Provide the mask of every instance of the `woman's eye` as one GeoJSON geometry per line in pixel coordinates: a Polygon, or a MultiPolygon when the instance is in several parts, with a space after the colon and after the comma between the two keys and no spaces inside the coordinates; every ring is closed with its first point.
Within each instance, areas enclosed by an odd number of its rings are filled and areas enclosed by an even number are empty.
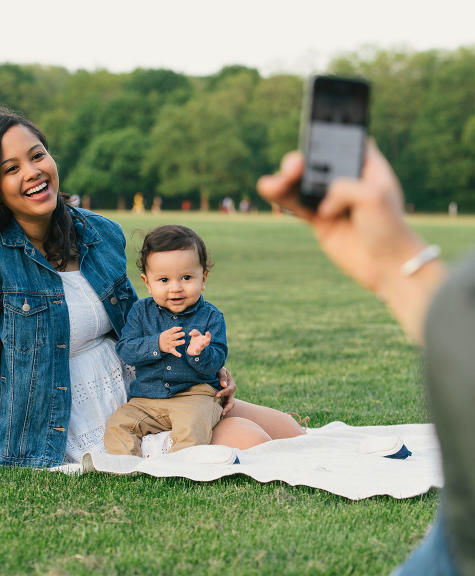
{"type": "Polygon", "coordinates": [[[35,153],[32,158],[34,160],[42,159],[45,155],[45,153],[41,151],[40,151],[36,153],[35,153]]]}
{"type": "Polygon", "coordinates": [[[12,173],[13,172],[17,169],[17,166],[15,165],[10,165],[12,166],[8,166],[4,171],[4,174],[12,173]]]}

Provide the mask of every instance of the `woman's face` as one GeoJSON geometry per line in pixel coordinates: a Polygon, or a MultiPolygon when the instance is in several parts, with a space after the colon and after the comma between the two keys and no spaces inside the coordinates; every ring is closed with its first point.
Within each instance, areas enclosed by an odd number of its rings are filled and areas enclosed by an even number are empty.
{"type": "Polygon", "coordinates": [[[26,127],[21,125],[16,125],[7,130],[1,141],[0,178],[0,199],[12,212],[16,220],[21,224],[38,222],[49,220],[56,206],[59,188],[59,180],[56,164],[37,136],[26,127]]]}

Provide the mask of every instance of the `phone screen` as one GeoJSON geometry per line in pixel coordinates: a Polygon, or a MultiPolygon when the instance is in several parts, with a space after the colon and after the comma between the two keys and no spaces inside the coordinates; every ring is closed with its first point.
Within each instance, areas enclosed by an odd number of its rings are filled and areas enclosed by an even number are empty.
{"type": "Polygon", "coordinates": [[[366,81],[333,77],[316,77],[311,80],[309,99],[306,112],[304,149],[306,158],[306,166],[301,188],[304,203],[316,206],[326,192],[328,185],[336,178],[342,177],[359,178],[363,159],[368,117],[368,109],[369,87],[366,81]]]}

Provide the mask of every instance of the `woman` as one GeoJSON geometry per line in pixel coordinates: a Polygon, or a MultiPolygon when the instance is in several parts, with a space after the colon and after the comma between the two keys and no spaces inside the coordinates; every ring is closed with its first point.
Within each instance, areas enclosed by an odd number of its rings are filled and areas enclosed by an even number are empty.
{"type": "MultiPolygon", "coordinates": [[[[56,164],[49,154],[46,137],[26,119],[5,109],[0,109],[0,352],[0,464],[47,467],[78,460],[85,451],[103,450],[103,433],[106,420],[126,398],[126,390],[133,376],[132,370],[121,363],[115,352],[115,341],[122,329],[126,316],[137,296],[126,274],[125,238],[119,225],[91,212],[67,206],[59,191],[59,180],[56,164]]],[[[224,419],[214,429],[213,442],[243,448],[274,438],[295,436],[302,433],[300,426],[289,416],[278,411],[231,399],[235,388],[228,372],[224,370],[222,395],[229,397],[224,419]]]]}

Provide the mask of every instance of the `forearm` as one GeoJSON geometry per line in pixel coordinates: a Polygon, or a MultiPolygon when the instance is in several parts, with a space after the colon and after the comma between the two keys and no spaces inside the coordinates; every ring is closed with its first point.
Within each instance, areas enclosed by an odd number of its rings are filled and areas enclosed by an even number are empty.
{"type": "Polygon", "coordinates": [[[428,308],[437,290],[446,276],[446,268],[441,260],[435,259],[422,265],[420,269],[410,275],[405,276],[401,269],[404,263],[420,251],[425,246],[419,241],[414,241],[412,247],[408,244],[405,259],[401,258],[402,254],[387,262],[377,290],[378,295],[386,304],[408,335],[419,345],[425,345],[424,338],[424,329],[428,308]]]}

